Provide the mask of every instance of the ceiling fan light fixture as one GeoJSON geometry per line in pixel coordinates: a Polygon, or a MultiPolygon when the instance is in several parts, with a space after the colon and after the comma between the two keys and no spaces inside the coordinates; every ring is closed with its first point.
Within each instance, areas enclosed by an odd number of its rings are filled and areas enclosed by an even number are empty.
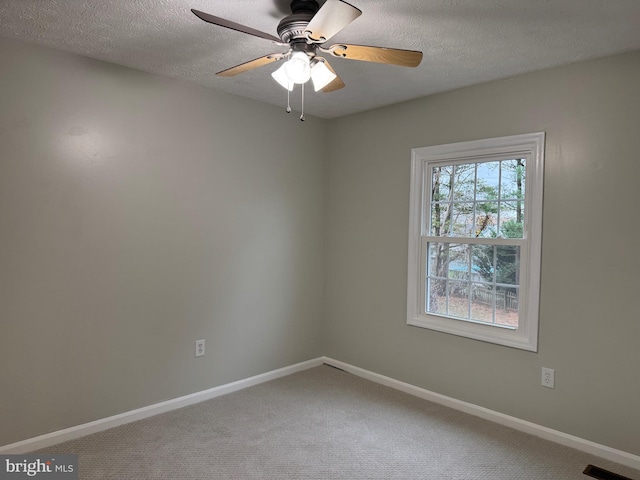
{"type": "Polygon", "coordinates": [[[311,77],[311,70],[309,56],[303,52],[297,52],[292,55],[291,59],[284,64],[285,71],[290,81],[297,84],[305,84],[311,77]]]}
{"type": "Polygon", "coordinates": [[[285,65],[287,64],[283,64],[282,66],[271,74],[274,79],[284,88],[290,91],[292,91],[294,87],[294,83],[290,80],[286,72],[285,65]]]}
{"type": "Polygon", "coordinates": [[[323,61],[317,61],[311,68],[311,78],[314,86],[314,90],[317,92],[325,87],[331,83],[337,76],[337,75],[328,68],[323,61]]]}

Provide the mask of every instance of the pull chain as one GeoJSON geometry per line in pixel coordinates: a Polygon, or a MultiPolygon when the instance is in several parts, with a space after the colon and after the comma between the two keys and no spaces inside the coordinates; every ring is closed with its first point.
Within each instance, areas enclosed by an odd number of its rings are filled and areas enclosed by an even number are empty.
{"type": "Polygon", "coordinates": [[[290,100],[290,91],[287,87],[287,106],[286,111],[287,113],[291,113],[290,100]]]}
{"type": "Polygon", "coordinates": [[[302,87],[302,110],[300,118],[301,121],[305,121],[304,112],[304,88],[305,84],[303,82],[302,87]]]}
{"type": "MultiPolygon", "coordinates": [[[[287,88],[287,103],[286,112],[290,114],[292,110],[290,104],[290,91],[292,90],[293,86],[290,81],[289,79],[287,87],[291,87],[292,88],[287,88]]],[[[291,53],[289,52],[286,56],[287,62],[291,57],[291,53]]]]}

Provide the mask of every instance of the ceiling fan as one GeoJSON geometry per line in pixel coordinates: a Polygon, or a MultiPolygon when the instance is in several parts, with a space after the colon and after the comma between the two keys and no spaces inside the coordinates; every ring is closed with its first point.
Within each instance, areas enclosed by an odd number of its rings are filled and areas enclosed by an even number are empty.
{"type": "MultiPolygon", "coordinates": [[[[345,85],[326,59],[318,54],[323,53],[334,57],[410,67],[417,67],[422,60],[423,52],[380,47],[346,44],[340,43],[325,47],[326,42],[362,14],[359,9],[341,0],[327,0],[321,7],[317,0],[292,0],[290,9],[292,13],[281,20],[277,28],[278,37],[254,29],[228,20],[193,9],[191,11],[198,17],[206,22],[265,39],[284,47],[289,47],[286,52],[266,55],[218,72],[217,75],[231,77],[284,59],[288,59],[279,69],[272,73],[273,78],[290,93],[296,84],[302,85],[304,102],[304,84],[311,80],[316,91],[330,92],[343,88],[345,85]]],[[[291,111],[289,104],[286,112],[291,111]]],[[[300,119],[304,120],[304,112],[300,119]]]]}

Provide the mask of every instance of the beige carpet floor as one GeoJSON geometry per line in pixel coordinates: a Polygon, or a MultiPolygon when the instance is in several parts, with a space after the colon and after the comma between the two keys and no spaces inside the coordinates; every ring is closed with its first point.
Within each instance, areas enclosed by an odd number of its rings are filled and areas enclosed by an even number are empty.
{"type": "Polygon", "coordinates": [[[591,463],[634,479],[640,480],[640,472],[411,396],[326,366],[321,366],[178,410],[115,428],[42,450],[48,453],[78,453],[80,479],[172,479],[350,479],[413,479],[534,480],[590,479],[581,473],[591,463]]]}

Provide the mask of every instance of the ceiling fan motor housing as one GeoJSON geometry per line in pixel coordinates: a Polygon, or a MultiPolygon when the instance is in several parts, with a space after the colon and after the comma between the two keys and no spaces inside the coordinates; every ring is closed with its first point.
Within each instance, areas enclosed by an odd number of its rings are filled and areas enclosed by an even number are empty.
{"type": "Polygon", "coordinates": [[[319,9],[319,3],[315,0],[293,0],[291,4],[292,14],[282,19],[277,28],[278,35],[284,42],[289,43],[293,42],[298,43],[306,40],[305,30],[307,26],[319,9]]]}

